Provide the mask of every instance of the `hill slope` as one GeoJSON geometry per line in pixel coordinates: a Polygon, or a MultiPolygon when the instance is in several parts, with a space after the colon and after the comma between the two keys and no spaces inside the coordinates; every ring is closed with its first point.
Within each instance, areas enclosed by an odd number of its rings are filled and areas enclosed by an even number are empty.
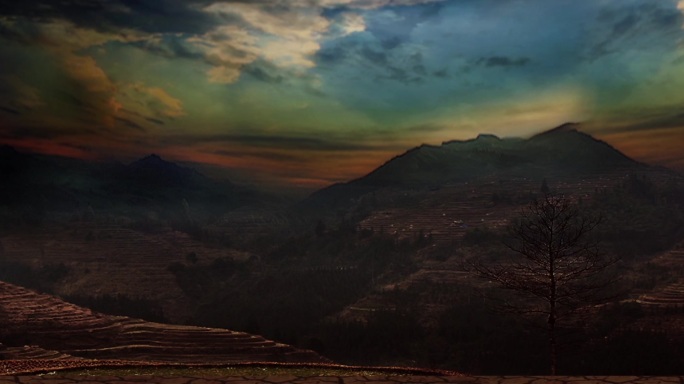
{"type": "Polygon", "coordinates": [[[0,322],[4,343],[8,345],[33,345],[78,357],[93,358],[187,362],[188,363],[258,361],[318,362],[326,360],[313,352],[270,341],[258,336],[221,329],[161,324],[125,317],[104,315],[63,301],[53,296],[38,293],[0,281],[0,322]]]}

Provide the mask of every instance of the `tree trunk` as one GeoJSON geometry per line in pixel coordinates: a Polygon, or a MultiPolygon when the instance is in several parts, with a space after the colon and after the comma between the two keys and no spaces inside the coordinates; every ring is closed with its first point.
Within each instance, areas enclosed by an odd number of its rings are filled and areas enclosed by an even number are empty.
{"type": "Polygon", "coordinates": [[[551,375],[554,376],[557,374],[557,348],[555,336],[555,313],[549,314],[548,325],[549,346],[550,362],[550,367],[551,375]]]}

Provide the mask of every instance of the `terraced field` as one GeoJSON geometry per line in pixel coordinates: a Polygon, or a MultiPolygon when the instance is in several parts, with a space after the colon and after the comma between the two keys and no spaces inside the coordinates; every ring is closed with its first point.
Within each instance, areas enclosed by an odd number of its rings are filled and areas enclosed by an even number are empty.
{"type": "MultiPolygon", "coordinates": [[[[542,180],[521,178],[508,180],[482,180],[476,184],[472,183],[464,183],[441,188],[435,191],[426,192],[414,206],[399,205],[395,207],[376,211],[359,224],[361,229],[387,233],[403,238],[414,239],[421,235],[430,236],[434,241],[447,242],[461,239],[468,231],[477,228],[486,228],[490,230],[497,230],[507,226],[511,217],[517,216],[524,204],[520,202],[511,202],[506,199],[529,201],[529,195],[539,193],[542,180]]],[[[596,175],[581,180],[549,176],[550,187],[558,193],[566,193],[577,199],[589,200],[596,190],[612,186],[626,178],[628,174],[613,173],[596,175]]]]}
{"type": "Polygon", "coordinates": [[[665,308],[684,308],[684,241],[671,249],[656,256],[650,260],[651,264],[666,270],[667,276],[660,276],[670,282],[669,284],[658,284],[654,290],[641,294],[635,301],[652,309],[665,308]]]}
{"type": "Polygon", "coordinates": [[[53,359],[61,358],[67,355],[92,359],[114,359],[195,363],[257,361],[318,362],[325,360],[311,351],[301,350],[265,339],[260,336],[220,329],[154,323],[131,318],[105,315],[63,301],[53,296],[38,293],[0,281],[0,321],[6,339],[15,343],[38,346],[27,350],[11,349],[7,352],[14,357],[43,357],[53,359]],[[60,351],[54,353],[45,350],[60,351]]]}
{"type": "Polygon", "coordinates": [[[684,280],[681,280],[676,283],[667,286],[661,290],[656,291],[652,293],[641,295],[636,301],[643,305],[665,307],[684,307],[684,280]]]}

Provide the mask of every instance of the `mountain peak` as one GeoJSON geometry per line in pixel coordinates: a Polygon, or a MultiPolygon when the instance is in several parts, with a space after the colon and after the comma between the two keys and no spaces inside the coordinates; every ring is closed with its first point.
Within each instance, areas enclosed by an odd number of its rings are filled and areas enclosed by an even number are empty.
{"type": "Polygon", "coordinates": [[[533,138],[543,136],[560,133],[565,132],[579,132],[578,128],[580,127],[580,123],[572,122],[567,122],[549,130],[540,133],[533,136],[533,138]]]}
{"type": "Polygon", "coordinates": [[[497,140],[495,141],[501,140],[499,137],[493,134],[481,133],[480,135],[479,133],[475,140],[478,141],[488,141],[497,140]]]}
{"type": "Polygon", "coordinates": [[[162,159],[159,155],[155,154],[150,154],[130,164],[131,167],[136,168],[178,168],[178,165],[172,162],[162,159]]]}
{"type": "Polygon", "coordinates": [[[136,161],[137,162],[162,162],[166,163],[168,161],[163,160],[159,155],[153,153],[153,154],[148,155],[136,161]]]}
{"type": "Polygon", "coordinates": [[[0,145],[0,155],[14,155],[18,153],[14,147],[7,145],[0,145]]]}

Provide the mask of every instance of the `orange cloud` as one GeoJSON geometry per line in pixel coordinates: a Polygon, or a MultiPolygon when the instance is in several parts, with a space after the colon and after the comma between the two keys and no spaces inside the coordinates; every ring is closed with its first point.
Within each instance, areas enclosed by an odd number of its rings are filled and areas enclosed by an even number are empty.
{"type": "Polygon", "coordinates": [[[9,145],[17,149],[51,155],[90,160],[94,160],[98,158],[94,153],[68,144],[57,143],[48,139],[3,139],[3,144],[9,145]]]}
{"type": "Polygon", "coordinates": [[[595,136],[609,143],[627,155],[635,159],[649,164],[660,165],[680,171],[684,171],[684,126],[678,127],[663,128],[603,134],[597,133],[595,136]]]}

